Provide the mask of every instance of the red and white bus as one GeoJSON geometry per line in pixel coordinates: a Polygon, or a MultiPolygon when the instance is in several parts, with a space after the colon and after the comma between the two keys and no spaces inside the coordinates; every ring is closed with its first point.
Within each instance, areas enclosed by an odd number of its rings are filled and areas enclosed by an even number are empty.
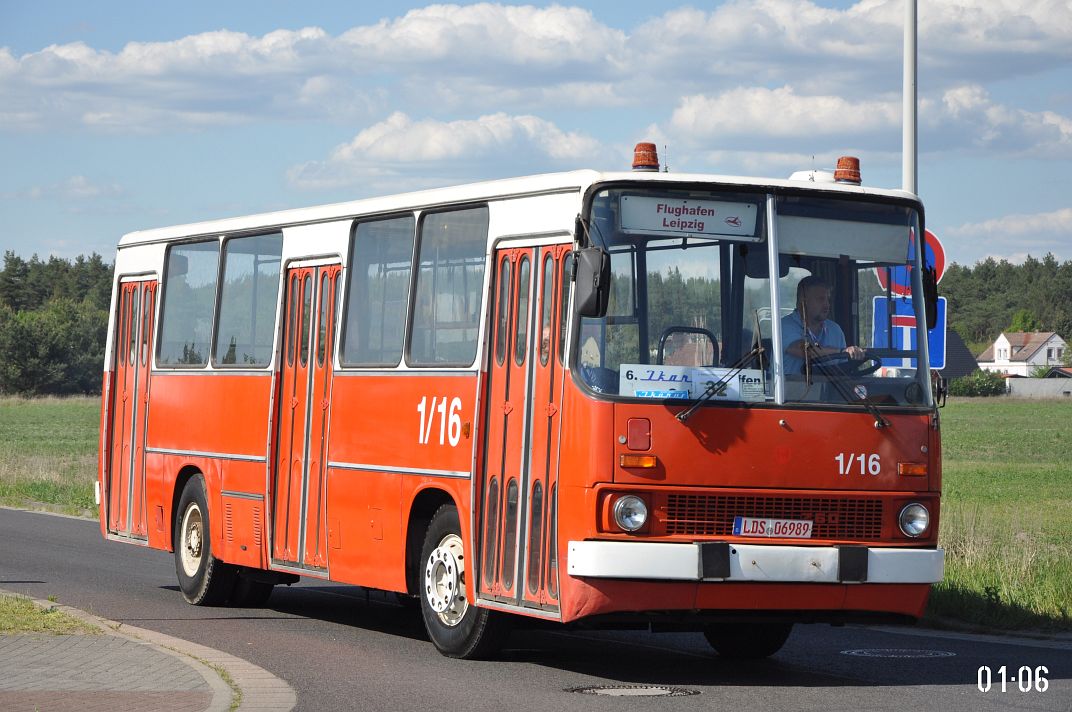
{"type": "Polygon", "coordinates": [[[110,539],[174,552],[181,593],[190,604],[251,606],[265,604],[274,586],[308,576],[418,597],[429,637],[441,652],[454,657],[490,656],[517,615],[579,625],[702,631],[721,655],[767,656],[781,648],[794,623],[919,618],[944,567],[937,537],[941,472],[939,423],[924,339],[894,340],[890,320],[873,319],[877,299],[908,300],[917,324],[925,324],[934,289],[919,255],[924,213],[914,194],[863,187],[815,170],[783,181],[662,172],[642,158],[639,172],[549,174],[131,233],[118,244],[104,379],[98,490],[102,534],[110,539]],[[804,277],[826,298],[818,335],[796,294],[804,277]],[[908,267],[911,295],[891,295],[881,287],[878,273],[908,267]],[[808,339],[793,332],[792,319],[809,323],[808,339]]]}

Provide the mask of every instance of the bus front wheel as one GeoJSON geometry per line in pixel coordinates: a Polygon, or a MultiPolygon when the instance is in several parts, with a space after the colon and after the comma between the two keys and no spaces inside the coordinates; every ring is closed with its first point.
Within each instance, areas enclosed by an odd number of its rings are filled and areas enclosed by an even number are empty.
{"type": "Polygon", "coordinates": [[[779,651],[788,639],[793,627],[793,623],[773,622],[764,623],[727,623],[708,626],[704,631],[704,635],[710,645],[723,657],[733,659],[757,659],[769,657],[779,651]]]}
{"type": "Polygon", "coordinates": [[[187,482],[180,496],[174,524],[174,548],[178,583],[183,596],[188,603],[207,606],[222,605],[226,602],[234,585],[235,571],[233,567],[215,558],[211,550],[209,517],[203,478],[199,473],[187,482]]]}
{"type": "Polygon", "coordinates": [[[449,657],[468,659],[484,658],[494,654],[499,648],[508,633],[508,622],[503,614],[477,607],[474,603],[460,531],[458,512],[453,505],[443,505],[435,513],[426,532],[420,563],[420,595],[422,616],[429,637],[440,652],[449,657]]]}

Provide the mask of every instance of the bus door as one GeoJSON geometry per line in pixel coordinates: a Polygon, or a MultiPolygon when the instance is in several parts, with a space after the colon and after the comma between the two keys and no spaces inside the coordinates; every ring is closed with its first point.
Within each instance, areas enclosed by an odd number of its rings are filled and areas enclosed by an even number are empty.
{"type": "Polygon", "coordinates": [[[327,529],[325,499],[327,446],[337,305],[341,266],[336,264],[288,268],[284,315],[284,335],[280,377],[280,393],[277,402],[277,435],[272,489],[272,558],[275,563],[306,569],[326,570],[327,529]]]}
{"type": "Polygon", "coordinates": [[[117,303],[116,331],[114,337],[114,368],[111,387],[112,396],[108,437],[110,444],[106,486],[107,490],[108,529],[110,533],[142,540],[147,539],[145,487],[145,442],[155,305],[158,282],[153,279],[121,282],[117,303]]]}
{"type": "Polygon", "coordinates": [[[562,387],[562,368],[559,353],[563,261],[570,250],[569,245],[497,249],[491,322],[493,330],[489,361],[485,464],[481,471],[480,561],[481,565],[480,590],[482,597],[522,606],[557,609],[557,554],[553,551],[554,529],[552,522],[558,470],[559,405],[562,387]]]}

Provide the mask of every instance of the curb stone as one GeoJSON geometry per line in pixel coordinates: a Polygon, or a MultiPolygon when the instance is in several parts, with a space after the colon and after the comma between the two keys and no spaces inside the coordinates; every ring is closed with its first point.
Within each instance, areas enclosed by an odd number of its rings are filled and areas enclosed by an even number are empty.
{"type": "Polygon", "coordinates": [[[205,646],[158,632],[113,621],[69,606],[31,597],[21,593],[0,589],[0,594],[25,597],[44,609],[54,608],[99,629],[105,634],[124,638],[150,646],[179,660],[200,674],[212,692],[212,699],[205,712],[226,712],[232,709],[243,710],[277,710],[285,712],[293,709],[297,703],[296,692],[286,682],[266,670],[243,659],[205,646]],[[229,682],[221,675],[221,671],[231,678],[229,682]]]}

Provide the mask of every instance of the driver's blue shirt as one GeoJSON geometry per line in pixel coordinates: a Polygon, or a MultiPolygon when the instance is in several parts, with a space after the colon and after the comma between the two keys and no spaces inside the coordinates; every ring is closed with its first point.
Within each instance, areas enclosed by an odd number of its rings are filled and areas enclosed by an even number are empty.
{"type": "Polygon", "coordinates": [[[804,339],[806,330],[808,340],[812,345],[843,350],[847,347],[844,334],[840,326],[832,320],[823,321],[817,333],[806,328],[798,310],[794,311],[782,318],[781,323],[783,350],[783,365],[784,373],[788,375],[798,375],[802,373],[804,359],[796,356],[788,352],[788,347],[795,343],[804,339]]]}

